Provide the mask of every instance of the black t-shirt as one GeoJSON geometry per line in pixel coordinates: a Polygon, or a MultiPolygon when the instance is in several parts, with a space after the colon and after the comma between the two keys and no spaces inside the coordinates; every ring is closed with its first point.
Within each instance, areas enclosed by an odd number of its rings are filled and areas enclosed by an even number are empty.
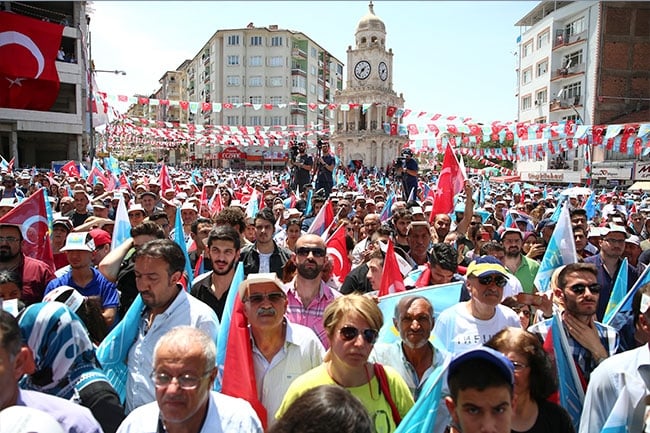
{"type": "Polygon", "coordinates": [[[347,275],[340,288],[340,292],[345,295],[356,292],[359,293],[367,293],[374,291],[371,284],[367,277],[369,268],[365,262],[354,269],[347,275]]]}
{"type": "MultiPolygon", "coordinates": [[[[191,295],[208,305],[216,314],[220,321],[222,317],[226,302],[229,290],[225,291],[221,297],[222,298],[218,298],[211,292],[210,288],[203,284],[197,286],[193,286],[190,292],[191,295]]],[[[206,284],[211,284],[211,276],[207,278],[206,284]]]]}
{"type": "Polygon", "coordinates": [[[93,212],[88,212],[84,214],[80,214],[75,211],[77,210],[73,210],[64,216],[69,217],[74,227],[77,227],[85,222],[88,217],[93,216],[93,212]]]}
{"type": "Polygon", "coordinates": [[[310,182],[311,180],[310,170],[302,168],[302,165],[313,166],[313,161],[312,157],[304,153],[303,154],[299,154],[296,160],[299,165],[296,166],[295,176],[296,178],[296,183],[302,186],[310,182]]]}
{"type": "MultiPolygon", "coordinates": [[[[319,168],[318,175],[318,183],[333,183],[332,171],[328,170],[322,163],[319,168]]],[[[325,163],[325,165],[329,166],[335,163],[334,157],[330,154],[322,155],[322,158],[325,163]]]]}
{"type": "Polygon", "coordinates": [[[534,425],[528,430],[524,432],[518,432],[512,429],[512,433],[576,433],[570,417],[566,410],[558,405],[545,400],[538,402],[539,412],[534,425]]]}
{"type": "Polygon", "coordinates": [[[113,388],[108,382],[102,381],[98,381],[85,386],[79,393],[80,401],[81,405],[89,409],[94,417],[100,425],[105,433],[115,433],[125,417],[124,409],[117,394],[113,388]]]}

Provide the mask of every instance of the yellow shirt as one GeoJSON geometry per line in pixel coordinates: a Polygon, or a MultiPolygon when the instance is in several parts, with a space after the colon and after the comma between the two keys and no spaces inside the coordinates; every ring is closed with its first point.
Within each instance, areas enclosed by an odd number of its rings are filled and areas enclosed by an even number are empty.
{"type": "MultiPolygon", "coordinates": [[[[394,431],[396,427],[392,415],[391,408],[380,389],[379,381],[375,375],[369,383],[356,387],[347,387],[346,389],[359,399],[368,411],[375,426],[375,433],[389,433],[394,431]]],[[[336,384],[325,369],[325,363],[305,373],[294,380],[289,387],[279,408],[275,415],[276,419],[280,418],[297,398],[309,389],[322,385],[336,384]]],[[[392,398],[402,419],[415,403],[407,385],[398,373],[391,366],[384,366],[392,398]]]]}

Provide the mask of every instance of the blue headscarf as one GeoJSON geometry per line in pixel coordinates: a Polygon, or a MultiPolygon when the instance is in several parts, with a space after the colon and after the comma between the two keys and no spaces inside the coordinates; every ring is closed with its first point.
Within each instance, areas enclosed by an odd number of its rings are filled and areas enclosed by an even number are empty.
{"type": "Polygon", "coordinates": [[[97,381],[108,381],[96,358],[93,344],[81,319],[64,304],[57,302],[47,302],[34,304],[26,308],[19,318],[19,324],[23,340],[29,347],[33,353],[36,371],[22,379],[19,384],[22,389],[35,390],[57,396],[68,400],[78,396],[78,392],[86,386],[97,381]]]}

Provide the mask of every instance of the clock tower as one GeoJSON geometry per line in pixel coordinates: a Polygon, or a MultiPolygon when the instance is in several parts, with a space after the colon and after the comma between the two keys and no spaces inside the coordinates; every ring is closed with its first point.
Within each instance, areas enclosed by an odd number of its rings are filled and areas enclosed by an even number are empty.
{"type": "MultiPolygon", "coordinates": [[[[393,88],[393,49],[386,49],[386,28],[384,22],[375,14],[373,2],[370,0],[368,13],[361,18],[355,31],[355,47],[349,46],[347,50],[347,69],[346,88],[337,92],[334,97],[334,101],[338,106],[335,125],[330,138],[332,149],[346,165],[353,161],[360,161],[367,167],[386,168],[398,155],[407,138],[385,132],[384,125],[398,124],[399,120],[386,115],[388,106],[403,108],[404,100],[402,95],[397,95],[393,88]]],[[[397,130],[395,125],[392,130],[397,130]]]]}

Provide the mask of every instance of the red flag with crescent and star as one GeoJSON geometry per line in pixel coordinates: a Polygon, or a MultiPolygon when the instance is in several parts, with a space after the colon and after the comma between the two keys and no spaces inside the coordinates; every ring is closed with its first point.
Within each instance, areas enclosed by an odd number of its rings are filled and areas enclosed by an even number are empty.
{"type": "Polygon", "coordinates": [[[347,228],[346,224],[342,224],[338,228],[330,237],[326,242],[327,250],[327,254],[334,259],[333,262],[333,268],[332,273],[342,282],[349,273],[351,269],[351,263],[347,253],[346,242],[346,232],[347,228]]]}
{"type": "Polygon", "coordinates": [[[64,26],[47,22],[10,12],[0,12],[0,107],[8,108],[47,111],[51,108],[58,96],[60,84],[55,62],[61,43],[64,26]]]}
{"type": "Polygon", "coordinates": [[[20,226],[23,239],[22,246],[22,253],[30,257],[43,261],[54,270],[53,257],[52,250],[50,245],[49,224],[45,201],[44,188],[41,188],[30,196],[26,198],[13,209],[0,219],[0,223],[15,225],[20,226]]]}
{"type": "Polygon", "coordinates": [[[463,190],[465,178],[454,152],[450,145],[447,145],[444,156],[442,168],[438,179],[430,222],[432,223],[436,214],[448,214],[454,211],[454,197],[463,190]]]}

